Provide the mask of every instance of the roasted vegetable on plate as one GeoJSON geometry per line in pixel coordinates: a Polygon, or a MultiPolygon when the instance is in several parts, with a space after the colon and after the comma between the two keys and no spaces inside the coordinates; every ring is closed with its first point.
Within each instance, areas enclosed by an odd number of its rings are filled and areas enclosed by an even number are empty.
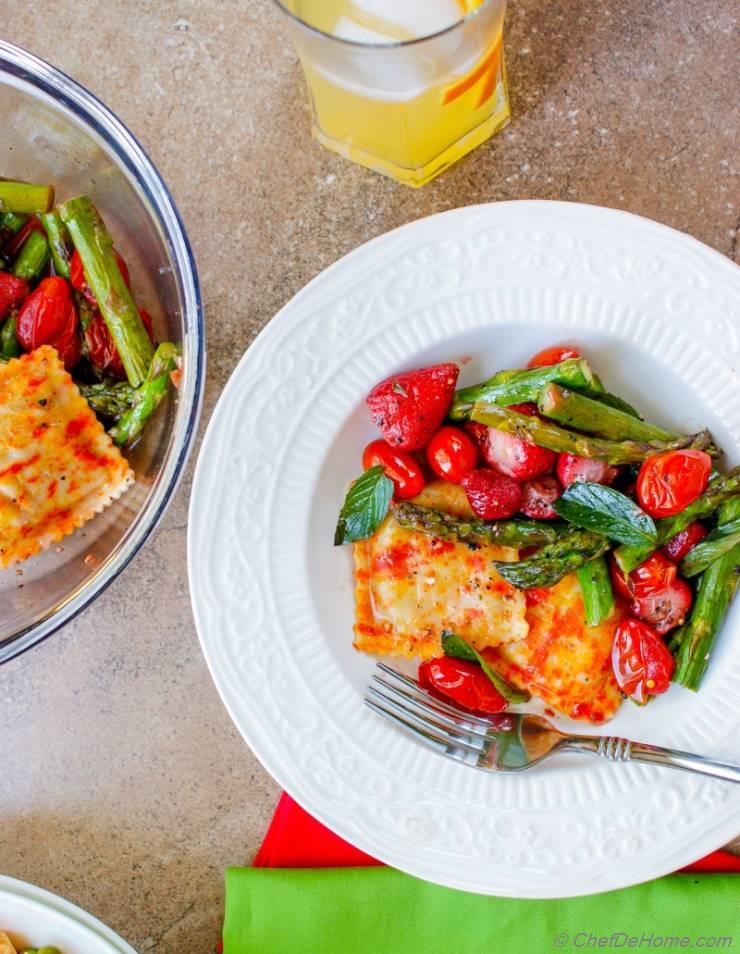
{"type": "Polygon", "coordinates": [[[482,383],[456,390],[459,368],[452,362],[396,375],[378,384],[367,397],[371,417],[383,436],[369,443],[362,458],[364,473],[350,486],[337,527],[334,544],[353,543],[356,585],[355,647],[364,651],[422,659],[418,677],[422,686],[472,712],[495,712],[534,695],[564,715],[596,722],[612,717],[624,695],[641,705],[668,690],[671,680],[696,691],[711,660],[712,647],[735,592],[740,565],[740,468],[721,473],[716,466],[720,451],[707,429],[684,434],[644,419],[630,403],[608,391],[585,357],[573,346],[556,346],[534,356],[525,368],[503,369],[482,383]]]}

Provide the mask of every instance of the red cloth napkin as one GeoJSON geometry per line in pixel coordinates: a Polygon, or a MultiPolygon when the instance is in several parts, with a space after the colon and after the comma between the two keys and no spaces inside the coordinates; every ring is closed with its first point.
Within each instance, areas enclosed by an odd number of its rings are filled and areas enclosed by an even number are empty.
{"type": "MultiPolygon", "coordinates": [[[[354,867],[383,864],[356,848],[332,832],[306,812],[287,794],[283,793],[263,842],[253,862],[255,867],[292,868],[317,867],[354,867]]],[[[716,851],[683,869],[688,872],[740,872],[740,857],[724,851],[716,851]]]]}

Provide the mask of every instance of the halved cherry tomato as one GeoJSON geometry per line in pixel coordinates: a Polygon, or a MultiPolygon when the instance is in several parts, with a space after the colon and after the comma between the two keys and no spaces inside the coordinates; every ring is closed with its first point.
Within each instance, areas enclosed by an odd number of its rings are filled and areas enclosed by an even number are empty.
{"type": "Polygon", "coordinates": [[[705,527],[699,522],[694,522],[685,529],[669,539],[662,549],[662,553],[670,560],[677,564],[681,561],[696,544],[706,537],[707,531],[705,527]]]}
{"type": "MultiPolygon", "coordinates": [[[[70,281],[74,289],[82,293],[89,302],[97,307],[97,299],[87,283],[82,262],[78,251],[75,249],[70,261],[70,281]]],[[[114,249],[114,254],[123,278],[128,288],[131,287],[129,271],[125,261],[119,253],[114,249]]]]}
{"type": "Polygon", "coordinates": [[[581,357],[580,352],[572,346],[564,345],[547,348],[534,355],[527,364],[527,368],[533,368],[554,365],[571,358],[577,358],[581,357]]]}
{"type": "Polygon", "coordinates": [[[496,713],[505,710],[508,703],[493,686],[480,666],[468,661],[447,657],[440,657],[423,662],[419,667],[418,679],[421,686],[434,694],[438,694],[450,699],[459,706],[473,712],[496,713]]]}
{"type": "Polygon", "coordinates": [[[476,467],[478,460],[478,456],[475,444],[465,432],[454,426],[444,426],[433,436],[426,449],[426,455],[430,467],[438,476],[454,483],[459,483],[464,475],[476,467]]]}
{"type": "Polygon", "coordinates": [[[22,347],[27,353],[45,344],[56,349],[67,370],[71,370],[79,360],[81,353],[81,340],[79,332],[79,320],[74,304],[69,284],[62,277],[50,277],[42,280],[34,291],[26,299],[18,314],[16,334],[22,347]]]}
{"type": "MultiPolygon", "coordinates": [[[[101,371],[118,378],[126,378],[124,367],[104,319],[100,312],[96,308],[94,316],[84,331],[85,340],[89,357],[92,364],[101,371]]],[[[138,310],[150,339],[153,341],[153,326],[151,316],[143,309],[138,310]]]]}
{"type": "Polygon", "coordinates": [[[661,453],[648,458],[641,466],[638,476],[636,489],[638,500],[642,508],[651,516],[657,518],[672,516],[682,511],[698,497],[702,494],[709,480],[712,468],[711,457],[701,450],[687,449],[661,453]]]}
{"type": "Polygon", "coordinates": [[[486,468],[479,468],[469,472],[462,477],[460,483],[465,491],[471,508],[477,517],[486,520],[503,519],[513,516],[520,508],[523,496],[521,486],[511,478],[486,468]]]}
{"type": "Polygon", "coordinates": [[[9,314],[11,310],[18,307],[29,294],[29,286],[25,280],[18,278],[7,272],[0,271],[0,320],[3,320],[9,314]]]}
{"type": "Polygon", "coordinates": [[[425,478],[420,464],[412,454],[390,446],[387,442],[379,439],[370,443],[363,452],[362,465],[364,470],[378,465],[383,467],[385,474],[394,482],[394,497],[401,499],[412,498],[421,492],[425,485],[425,478]]]}
{"type": "Polygon", "coordinates": [[[649,697],[663,693],[669,688],[674,668],[674,659],[658,634],[649,626],[639,620],[627,619],[620,622],[617,628],[612,650],[612,666],[616,680],[622,692],[641,704],[646,703],[649,697]]]}
{"type": "Polygon", "coordinates": [[[631,613],[650,624],[658,634],[664,635],[674,628],[683,625],[687,618],[692,605],[693,597],[691,588],[685,579],[678,577],[668,586],[643,597],[634,599],[631,605],[631,613]]]}

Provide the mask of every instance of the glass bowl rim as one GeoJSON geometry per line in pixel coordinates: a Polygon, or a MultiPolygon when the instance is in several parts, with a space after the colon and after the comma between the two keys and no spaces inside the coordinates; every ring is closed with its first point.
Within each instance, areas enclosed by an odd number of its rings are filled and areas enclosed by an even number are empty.
{"type": "Polygon", "coordinates": [[[0,665],[43,641],[86,609],[120,574],[136,555],[159,523],[180,481],[194,441],[203,400],[206,352],[202,295],[194,255],[181,216],[165,183],[143,147],[124,123],[91,92],[51,64],[15,44],[0,39],[0,84],[7,75],[68,110],[87,132],[102,142],[145,199],[158,228],[165,239],[182,297],[187,360],[185,364],[174,423],[169,435],[169,446],[148,498],[137,514],[131,527],[89,580],[63,602],[0,643],[0,665]]]}
{"type": "Polygon", "coordinates": [[[345,38],[334,35],[310,24],[286,6],[285,0],[272,0],[276,5],[286,16],[300,27],[315,35],[342,45],[358,49],[391,50],[411,47],[429,42],[451,33],[477,17],[481,11],[492,5],[497,0],[482,0],[479,6],[465,14],[448,26],[429,34],[407,40],[403,40],[387,42],[369,42],[345,38]]]}

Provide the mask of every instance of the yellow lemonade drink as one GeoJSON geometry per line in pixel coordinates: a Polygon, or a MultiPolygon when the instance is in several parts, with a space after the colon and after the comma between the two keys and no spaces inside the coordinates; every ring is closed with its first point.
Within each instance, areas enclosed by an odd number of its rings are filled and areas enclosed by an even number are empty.
{"type": "Polygon", "coordinates": [[[509,111],[502,46],[504,0],[290,0],[288,7],[309,29],[294,26],[294,37],[309,88],[314,118],[314,135],[323,144],[347,158],[413,186],[421,186],[508,123],[509,111]]]}

